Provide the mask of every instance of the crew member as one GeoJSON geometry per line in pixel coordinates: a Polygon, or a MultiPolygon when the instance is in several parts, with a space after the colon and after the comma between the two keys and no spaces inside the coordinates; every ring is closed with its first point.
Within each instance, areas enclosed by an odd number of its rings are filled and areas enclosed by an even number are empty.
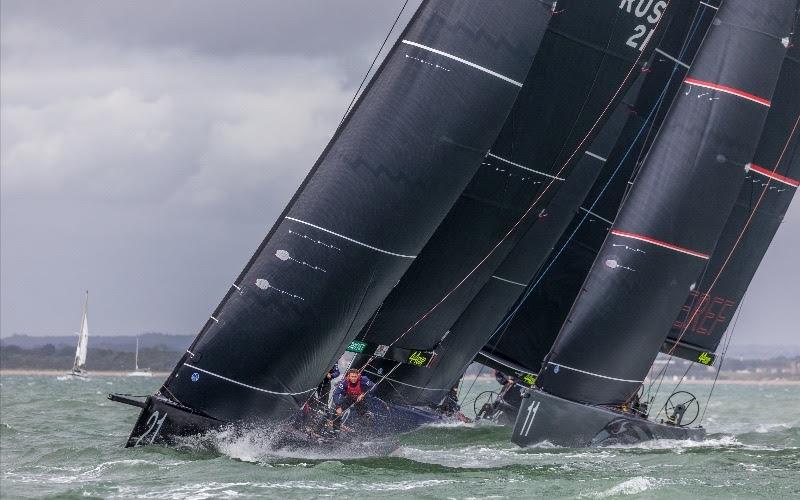
{"type": "Polygon", "coordinates": [[[438,407],[438,409],[444,416],[454,417],[463,422],[468,423],[472,421],[462,413],[458,399],[458,383],[451,388],[451,389],[438,407]]]}
{"type": "Polygon", "coordinates": [[[328,404],[332,381],[333,379],[337,378],[340,374],[338,363],[335,363],[331,369],[327,373],[317,388],[316,394],[318,399],[327,406],[328,404]]]}
{"type": "Polygon", "coordinates": [[[337,416],[341,416],[344,410],[354,405],[354,407],[361,415],[365,414],[367,407],[363,404],[356,404],[362,402],[367,395],[367,393],[375,384],[365,376],[360,374],[359,370],[355,369],[349,369],[346,373],[344,379],[336,385],[333,395],[333,401],[336,411],[337,416]]]}

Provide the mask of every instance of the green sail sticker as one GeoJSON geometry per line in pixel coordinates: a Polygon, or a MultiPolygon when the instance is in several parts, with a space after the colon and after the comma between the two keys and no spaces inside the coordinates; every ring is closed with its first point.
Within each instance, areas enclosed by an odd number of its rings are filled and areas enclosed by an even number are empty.
{"type": "Polygon", "coordinates": [[[357,340],[353,340],[346,349],[347,352],[362,353],[366,348],[368,343],[361,341],[357,340]]]}
{"type": "Polygon", "coordinates": [[[525,383],[530,386],[533,386],[535,382],[537,377],[532,374],[526,374],[520,378],[525,383]]]}
{"type": "Polygon", "coordinates": [[[428,357],[424,355],[421,351],[415,351],[408,357],[407,362],[410,364],[418,366],[423,366],[428,362],[428,357]]]}
{"type": "Polygon", "coordinates": [[[698,356],[697,361],[700,363],[704,365],[709,365],[713,360],[713,359],[707,352],[703,352],[698,356]]]}

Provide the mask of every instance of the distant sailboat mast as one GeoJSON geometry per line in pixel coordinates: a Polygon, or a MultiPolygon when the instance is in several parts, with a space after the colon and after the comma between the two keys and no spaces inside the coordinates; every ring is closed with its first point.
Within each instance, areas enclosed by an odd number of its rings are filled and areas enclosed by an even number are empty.
{"type": "Polygon", "coordinates": [[[74,363],[72,371],[75,374],[79,374],[85,371],[86,359],[87,355],[88,339],[89,332],[88,327],[88,290],[86,294],[80,328],[78,334],[79,336],[74,363]]]}
{"type": "Polygon", "coordinates": [[[137,335],[136,340],[135,360],[135,371],[139,371],[138,360],[139,343],[139,339],[137,335]]]}

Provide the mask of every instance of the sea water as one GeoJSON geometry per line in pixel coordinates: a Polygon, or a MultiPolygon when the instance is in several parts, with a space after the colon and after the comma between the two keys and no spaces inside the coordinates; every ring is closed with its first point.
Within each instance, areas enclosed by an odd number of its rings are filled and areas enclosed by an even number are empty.
{"type": "MultiPolygon", "coordinates": [[[[107,401],[107,392],[148,395],[160,384],[161,378],[92,377],[88,380],[58,380],[53,376],[3,376],[0,382],[0,494],[3,498],[157,498],[190,499],[247,497],[288,498],[420,497],[431,498],[511,498],[528,497],[609,498],[634,496],[671,499],[678,497],[731,498],[800,498],[800,385],[717,385],[703,422],[709,433],[704,442],[658,441],[631,446],[587,449],[571,449],[545,445],[523,450],[510,442],[510,429],[487,425],[444,425],[425,428],[401,437],[399,448],[387,455],[303,453],[276,453],[270,450],[268,434],[257,432],[231,437],[223,433],[179,450],[156,446],[128,449],[122,448],[139,409],[107,401]]],[[[497,386],[489,381],[479,381],[464,404],[467,413],[472,412],[470,399],[479,392],[497,386]]],[[[710,385],[685,385],[680,388],[695,393],[704,404],[710,385]]]]}

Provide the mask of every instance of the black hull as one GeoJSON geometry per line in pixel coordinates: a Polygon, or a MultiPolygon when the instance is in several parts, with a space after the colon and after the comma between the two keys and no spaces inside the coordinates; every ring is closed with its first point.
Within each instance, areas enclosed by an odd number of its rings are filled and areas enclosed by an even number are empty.
{"type": "Polygon", "coordinates": [[[226,423],[197,413],[155,396],[151,396],[146,399],[143,408],[125,446],[132,447],[140,445],[155,444],[174,445],[179,437],[186,437],[200,434],[223,427],[226,423]]]}
{"type": "MultiPolygon", "coordinates": [[[[288,424],[284,429],[277,430],[273,447],[308,448],[328,447],[335,448],[354,439],[383,439],[414,430],[424,425],[450,420],[440,414],[423,408],[383,403],[378,400],[372,400],[369,418],[363,419],[357,412],[344,419],[342,425],[348,430],[335,439],[321,439],[310,435],[288,424]]],[[[231,426],[228,422],[220,421],[156,396],[149,396],[143,404],[143,408],[127,441],[126,447],[154,444],[172,446],[178,444],[179,439],[197,435],[231,426]]]]}
{"type": "Polygon", "coordinates": [[[534,389],[527,393],[516,421],[512,437],[513,442],[523,447],[532,445],[546,441],[556,445],[570,447],[582,447],[616,445],[628,445],[655,439],[692,440],[703,440],[706,431],[702,428],[691,428],[657,423],[647,419],[601,407],[587,405],[574,402],[534,389]]]}

